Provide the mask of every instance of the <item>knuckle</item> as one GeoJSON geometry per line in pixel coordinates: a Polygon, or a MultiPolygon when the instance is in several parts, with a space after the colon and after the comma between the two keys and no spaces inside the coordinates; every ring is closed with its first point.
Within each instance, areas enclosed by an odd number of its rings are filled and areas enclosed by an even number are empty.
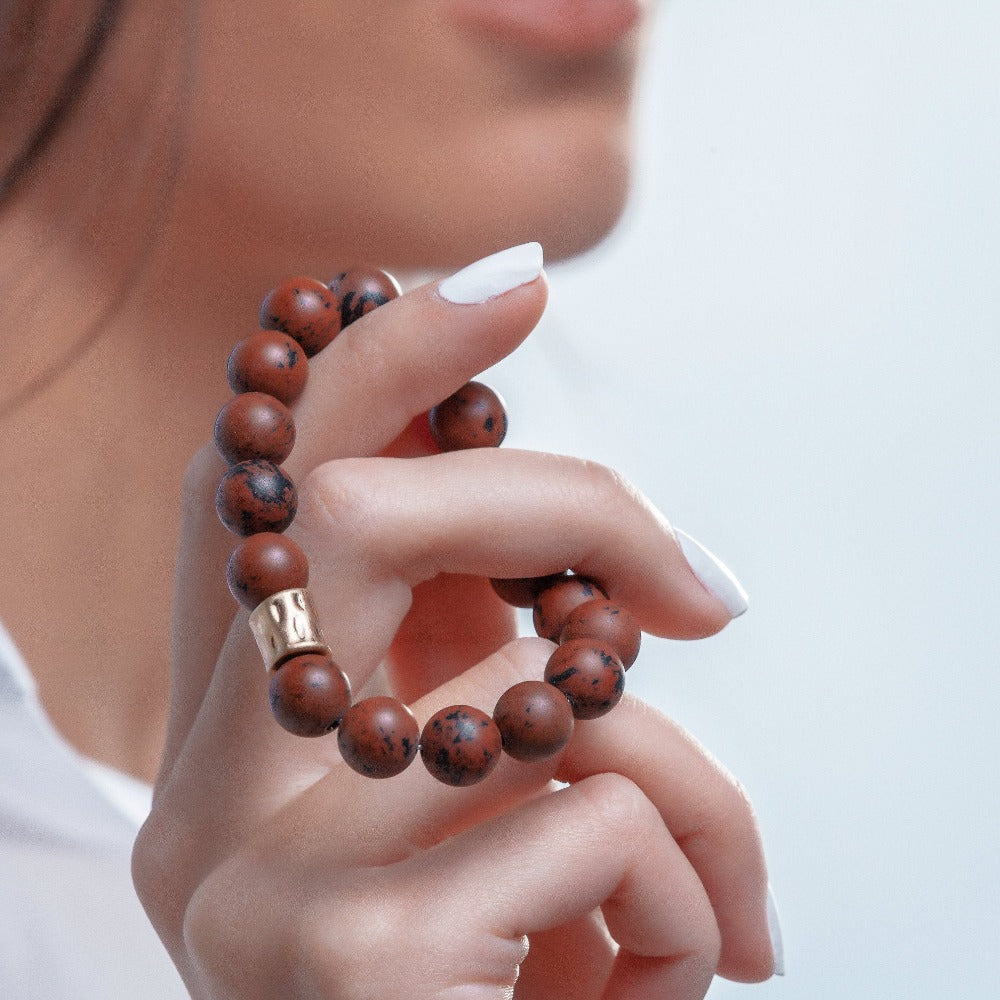
{"type": "Polygon", "coordinates": [[[696,806],[691,815],[687,830],[678,839],[687,851],[700,847],[708,851],[717,850],[721,847],[744,845],[760,845],[759,829],[753,805],[745,788],[717,762],[713,764],[717,774],[717,780],[712,783],[712,794],[696,806]]]}
{"type": "Polygon", "coordinates": [[[585,496],[581,497],[584,503],[591,505],[598,511],[614,510],[619,512],[623,507],[646,506],[646,500],[634,485],[617,470],[599,463],[587,460],[577,460],[580,477],[584,485],[585,496]]]}
{"type": "Polygon", "coordinates": [[[299,506],[296,521],[296,529],[305,536],[320,535],[325,547],[331,545],[354,552],[363,552],[371,548],[370,543],[376,540],[379,492],[374,481],[376,470],[373,460],[359,459],[337,459],[316,467],[307,475],[298,489],[299,506]]]}
{"type": "Polygon", "coordinates": [[[613,832],[616,838],[625,838],[631,841],[643,840],[648,830],[658,828],[662,823],[659,813],[640,787],[624,775],[609,772],[595,775],[583,780],[575,786],[587,797],[591,815],[602,828],[613,832]]]}

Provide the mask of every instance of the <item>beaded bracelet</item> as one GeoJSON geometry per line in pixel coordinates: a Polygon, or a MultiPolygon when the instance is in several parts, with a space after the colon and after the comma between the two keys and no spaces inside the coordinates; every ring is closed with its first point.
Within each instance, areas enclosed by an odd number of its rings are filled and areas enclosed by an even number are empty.
{"type": "MultiPolygon", "coordinates": [[[[557,753],[569,742],[576,720],[596,719],[610,711],[622,698],[625,672],[638,656],[641,633],[629,611],[611,602],[595,581],[566,572],[538,578],[491,580],[498,597],[517,607],[532,608],[536,633],[559,644],[547,663],[543,680],[517,683],[500,697],[491,715],[469,705],[448,706],[431,717],[421,731],[411,710],[395,697],[369,697],[352,705],[349,679],[335,663],[321,632],[307,592],[309,566],[302,548],[281,534],[293,521],[297,507],[296,487],[280,465],[293,450],[296,427],[289,407],[304,389],[309,361],[352,322],[400,294],[398,282],[382,270],[357,266],[325,284],[310,278],[288,278],[264,297],[259,314],[261,330],[238,343],[229,357],[226,376],[235,395],[220,411],[215,424],[215,443],[229,466],[218,488],[215,507],[225,527],[244,538],[228,560],[227,581],[234,598],[251,610],[250,624],[270,677],[270,705],[276,721],[293,734],[312,738],[337,730],[340,752],[351,769],[373,778],[399,775],[419,753],[432,776],[449,785],[468,786],[485,778],[498,762],[502,750],[519,761],[538,761],[557,753]]],[[[441,451],[500,446],[507,430],[507,414],[498,395],[481,383],[471,381],[428,413],[430,432],[441,451]]]]}

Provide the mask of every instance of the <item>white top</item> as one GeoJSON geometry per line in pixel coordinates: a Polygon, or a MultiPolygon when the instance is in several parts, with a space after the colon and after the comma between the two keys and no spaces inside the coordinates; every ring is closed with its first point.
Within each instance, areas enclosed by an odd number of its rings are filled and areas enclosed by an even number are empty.
{"type": "Polygon", "coordinates": [[[140,997],[144,1000],[179,1000],[188,994],[137,900],[130,878],[130,848],[151,801],[150,786],[81,756],[56,732],[38,702],[34,681],[6,631],[0,626],[0,926],[0,997],[9,1000],[111,1000],[140,997]]]}

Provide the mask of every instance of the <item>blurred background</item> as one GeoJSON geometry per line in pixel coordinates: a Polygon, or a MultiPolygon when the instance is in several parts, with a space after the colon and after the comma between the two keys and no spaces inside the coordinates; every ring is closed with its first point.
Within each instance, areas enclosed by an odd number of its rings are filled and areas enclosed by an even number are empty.
{"type": "Polygon", "coordinates": [[[751,611],[717,637],[695,644],[649,640],[628,685],[682,722],[742,780],[758,808],[782,919],[788,975],[757,988],[717,982],[711,998],[996,998],[1000,915],[1000,807],[997,579],[1000,553],[1000,3],[673,0],[659,12],[639,109],[640,164],[632,206],[617,233],[591,256],[553,270],[550,313],[526,349],[494,373],[515,421],[510,443],[585,454],[624,471],[679,525],[727,561],[751,594],[751,611]]]}

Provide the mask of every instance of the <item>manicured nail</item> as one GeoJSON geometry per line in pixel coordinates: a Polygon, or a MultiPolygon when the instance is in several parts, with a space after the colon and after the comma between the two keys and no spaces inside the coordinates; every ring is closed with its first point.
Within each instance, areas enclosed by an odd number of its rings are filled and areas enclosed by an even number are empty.
{"type": "Polygon", "coordinates": [[[749,603],[747,594],[732,572],[714,555],[697,541],[680,530],[675,528],[675,533],[683,553],[690,567],[703,586],[723,603],[732,618],[740,616],[747,610],[749,603]]]}
{"type": "Polygon", "coordinates": [[[767,897],[767,921],[774,959],[773,968],[774,975],[785,976],[785,970],[782,935],[776,903],[772,889],[769,883],[767,897]]]}
{"type": "Polygon", "coordinates": [[[543,268],[543,251],[540,243],[532,242],[510,248],[479,260],[468,266],[441,282],[438,288],[439,294],[448,301],[458,304],[476,304],[501,295],[538,278],[543,268]]]}

